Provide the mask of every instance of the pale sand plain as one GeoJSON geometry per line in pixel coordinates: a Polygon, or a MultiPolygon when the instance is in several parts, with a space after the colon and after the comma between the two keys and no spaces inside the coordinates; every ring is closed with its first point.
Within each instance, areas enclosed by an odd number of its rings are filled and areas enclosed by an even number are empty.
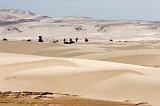
{"type": "MultiPolygon", "coordinates": [[[[127,104],[123,102],[127,100],[130,103],[135,103],[146,102],[153,105],[158,106],[160,105],[159,99],[160,97],[160,82],[159,78],[160,74],[160,42],[106,42],[98,43],[94,42],[90,43],[82,43],[82,42],[71,45],[65,45],[62,43],[40,43],[21,41],[0,41],[0,91],[29,91],[36,92],[38,91],[59,93],[66,94],[74,95],[78,95],[82,98],[88,98],[97,99],[96,103],[100,103],[99,100],[112,100],[108,106],[134,106],[137,104],[127,104]],[[122,102],[114,105],[114,101],[122,102]]],[[[86,102],[90,104],[87,100],[80,105],[85,105],[86,102]]],[[[142,105],[146,106],[149,104],[139,104],[138,106],[142,105]]],[[[22,105],[14,103],[15,106],[20,106],[22,105]]],[[[72,104],[77,105],[72,102],[68,102],[72,104]]],[[[2,104],[3,106],[8,105],[6,104],[2,104]]]]}

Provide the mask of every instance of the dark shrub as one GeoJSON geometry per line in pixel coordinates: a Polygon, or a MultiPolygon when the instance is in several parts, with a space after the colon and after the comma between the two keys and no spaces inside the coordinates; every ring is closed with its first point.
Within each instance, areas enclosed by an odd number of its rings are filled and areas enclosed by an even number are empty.
{"type": "Polygon", "coordinates": [[[78,42],[78,38],[74,39],[77,41],[75,42],[78,42]]]}
{"type": "Polygon", "coordinates": [[[70,41],[69,44],[71,44],[76,43],[74,41],[70,41]]]}
{"type": "Polygon", "coordinates": [[[39,41],[37,42],[43,42],[42,36],[39,36],[39,41]]]}
{"type": "Polygon", "coordinates": [[[65,41],[64,44],[68,44],[70,43],[65,41]]]}
{"type": "Polygon", "coordinates": [[[5,38],[3,38],[3,41],[7,41],[7,39],[5,38]]]}
{"type": "Polygon", "coordinates": [[[26,40],[29,42],[32,40],[30,39],[26,40]]]}
{"type": "Polygon", "coordinates": [[[89,42],[90,41],[86,38],[85,37],[85,42],[89,42]]]}
{"type": "Polygon", "coordinates": [[[70,40],[69,44],[71,44],[75,43],[72,39],[71,37],[70,40]]]}
{"type": "Polygon", "coordinates": [[[53,93],[49,92],[45,92],[40,95],[53,95],[53,93]]]}

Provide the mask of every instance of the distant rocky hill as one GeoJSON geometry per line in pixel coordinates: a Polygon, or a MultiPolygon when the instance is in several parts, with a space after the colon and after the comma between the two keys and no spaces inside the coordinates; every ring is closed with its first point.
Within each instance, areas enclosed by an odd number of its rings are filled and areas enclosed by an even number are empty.
{"type": "Polygon", "coordinates": [[[92,41],[100,41],[98,40],[108,41],[113,38],[113,41],[122,41],[126,40],[130,41],[145,40],[160,40],[160,21],[124,21],[104,20],[100,20],[87,17],[80,17],[68,16],[61,18],[55,18],[46,16],[42,16],[31,12],[20,10],[14,10],[10,9],[8,10],[0,10],[0,39],[6,38],[11,39],[23,40],[24,39],[37,39],[37,36],[41,35],[43,38],[48,39],[56,39],[61,41],[65,38],[67,39],[71,38],[75,38],[78,37],[81,41],[85,38],[91,39],[89,40],[92,41]]]}

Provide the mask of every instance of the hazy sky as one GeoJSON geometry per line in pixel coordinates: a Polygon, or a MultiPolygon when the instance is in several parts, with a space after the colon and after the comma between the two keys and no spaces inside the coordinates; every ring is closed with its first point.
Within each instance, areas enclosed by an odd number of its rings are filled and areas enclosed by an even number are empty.
{"type": "Polygon", "coordinates": [[[83,16],[96,18],[100,19],[113,20],[156,20],[160,21],[160,0],[0,0],[0,9],[20,9],[30,11],[43,15],[45,15],[53,17],[75,16],[83,16]]]}

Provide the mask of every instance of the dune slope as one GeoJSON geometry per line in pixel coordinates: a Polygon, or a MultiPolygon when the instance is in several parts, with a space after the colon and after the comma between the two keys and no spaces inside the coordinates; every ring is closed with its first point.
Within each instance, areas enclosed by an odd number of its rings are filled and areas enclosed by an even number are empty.
{"type": "Polygon", "coordinates": [[[3,91],[9,90],[14,91],[49,91],[56,92],[73,94],[80,95],[83,97],[93,98],[100,99],[109,99],[118,101],[122,101],[129,100],[133,102],[139,102],[144,101],[158,106],[160,103],[159,101],[160,95],[156,95],[160,93],[159,88],[160,90],[160,81],[158,80],[160,75],[160,69],[153,68],[141,66],[109,62],[97,61],[93,60],[79,59],[56,58],[36,56],[27,55],[23,55],[0,53],[0,56],[3,57],[0,61],[0,90],[3,91]]]}

